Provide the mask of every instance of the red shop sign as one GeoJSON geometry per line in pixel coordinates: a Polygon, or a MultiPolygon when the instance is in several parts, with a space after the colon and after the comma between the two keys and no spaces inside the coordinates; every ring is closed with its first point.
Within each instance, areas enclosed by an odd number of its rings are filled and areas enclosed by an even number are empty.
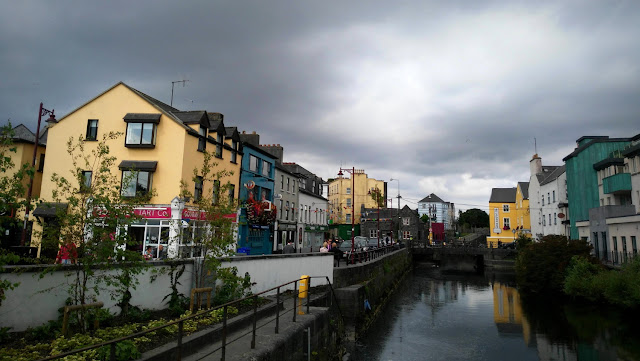
{"type": "Polygon", "coordinates": [[[171,218],[171,207],[164,207],[160,208],[134,208],[134,215],[149,219],[167,219],[171,218]]]}

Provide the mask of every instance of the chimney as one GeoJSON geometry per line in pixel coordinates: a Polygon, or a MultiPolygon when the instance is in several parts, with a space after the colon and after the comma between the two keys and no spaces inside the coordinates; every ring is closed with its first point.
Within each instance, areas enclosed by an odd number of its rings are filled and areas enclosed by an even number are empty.
{"type": "Polygon", "coordinates": [[[531,176],[542,173],[542,165],[541,158],[536,154],[538,153],[534,154],[530,162],[530,170],[531,176]]]}

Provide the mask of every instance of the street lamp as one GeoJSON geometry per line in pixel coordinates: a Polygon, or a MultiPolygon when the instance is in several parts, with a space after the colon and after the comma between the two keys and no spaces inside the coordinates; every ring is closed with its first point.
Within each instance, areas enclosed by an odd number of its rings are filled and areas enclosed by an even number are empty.
{"type": "MultiPolygon", "coordinates": [[[[37,158],[37,150],[39,143],[39,136],[41,121],[42,116],[49,114],[50,116],[48,120],[54,122],[56,121],[54,113],[54,110],[48,110],[43,108],[43,104],[41,101],[39,108],[39,113],[35,137],[33,154],[31,167],[35,168],[36,156],[37,158]]],[[[31,198],[35,174],[35,170],[33,168],[34,172],[31,173],[29,185],[26,202],[26,206],[23,227],[20,244],[21,246],[25,246],[27,224],[29,216],[31,198]]]]}
{"type": "Polygon", "coordinates": [[[352,182],[351,194],[352,196],[352,211],[351,215],[352,215],[351,219],[352,223],[351,233],[352,237],[351,258],[352,258],[351,263],[354,264],[354,249],[355,239],[354,241],[355,225],[354,221],[355,219],[355,166],[350,169],[346,168],[339,168],[338,176],[343,177],[343,170],[351,174],[352,182]]]}
{"type": "Polygon", "coordinates": [[[373,194],[371,190],[367,193],[370,195],[374,194],[377,207],[377,231],[378,245],[378,249],[380,246],[380,217],[379,212],[380,208],[380,204],[381,196],[380,191],[377,187],[373,190],[373,194]]]}
{"type": "Polygon", "coordinates": [[[390,181],[397,181],[398,183],[398,196],[397,194],[398,202],[398,230],[396,242],[398,242],[400,239],[400,223],[401,219],[400,214],[400,197],[401,199],[400,192],[399,179],[397,179],[391,178],[390,181]]]}

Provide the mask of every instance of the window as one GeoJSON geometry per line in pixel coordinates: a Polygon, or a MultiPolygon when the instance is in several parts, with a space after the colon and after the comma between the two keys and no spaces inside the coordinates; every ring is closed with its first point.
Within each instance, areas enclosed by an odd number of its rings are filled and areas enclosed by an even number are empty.
{"type": "Polygon", "coordinates": [[[289,207],[290,205],[288,200],[286,203],[285,218],[285,220],[288,220],[289,218],[289,207]]]}
{"type": "Polygon", "coordinates": [[[215,180],[213,181],[212,200],[212,205],[214,205],[218,204],[219,200],[220,186],[220,182],[219,180],[215,180]]]}
{"type": "Polygon", "coordinates": [[[621,236],[622,249],[626,256],[627,249],[626,238],[626,237],[627,236],[621,236]]]}
{"type": "Polygon", "coordinates": [[[346,205],[347,207],[351,207],[352,205],[352,200],[351,198],[347,198],[346,201],[346,205]]]}
{"type": "Polygon", "coordinates": [[[546,205],[545,204],[544,200],[545,198],[543,194],[542,197],[542,206],[546,205]]]}
{"type": "Polygon", "coordinates": [[[233,149],[231,157],[231,162],[236,163],[237,159],[238,146],[238,142],[236,140],[232,140],[232,147],[233,149]]]}
{"type": "Polygon", "coordinates": [[[631,236],[632,250],[634,255],[637,254],[637,249],[636,236],[631,236]]]}
{"type": "Polygon", "coordinates": [[[221,134],[217,134],[217,139],[216,137],[217,142],[216,147],[216,157],[221,158],[222,158],[223,150],[223,135],[221,134]]]}
{"type": "Polygon", "coordinates": [[[87,192],[90,190],[92,182],[92,171],[82,171],[81,174],[82,180],[81,178],[80,191],[83,192],[87,192]]]}
{"type": "Polygon", "coordinates": [[[283,201],[284,200],[280,199],[279,204],[280,212],[280,214],[279,218],[282,219],[283,217],[284,208],[283,205],[283,201]]]}
{"type": "Polygon", "coordinates": [[[346,194],[351,194],[351,189],[352,188],[348,187],[346,189],[346,194]]]}
{"type": "Polygon", "coordinates": [[[509,212],[509,206],[508,204],[504,204],[503,207],[503,212],[509,212]]]}
{"type": "Polygon", "coordinates": [[[553,220],[554,218],[554,225],[557,225],[557,215],[554,211],[553,218],[554,216],[553,220]]]}
{"type": "Polygon", "coordinates": [[[43,153],[44,154],[40,154],[39,162],[38,166],[38,170],[39,172],[43,172],[45,159],[45,154],[43,153]]]}
{"type": "Polygon", "coordinates": [[[196,201],[200,200],[202,198],[203,192],[203,179],[201,176],[197,176],[195,180],[194,199],[196,201]]]}
{"type": "Polygon", "coordinates": [[[411,237],[411,232],[409,231],[403,231],[403,239],[410,239],[411,237]]]}
{"type": "Polygon", "coordinates": [[[295,202],[292,202],[291,205],[291,220],[296,220],[295,215],[296,206],[295,202]]]}
{"type": "Polygon", "coordinates": [[[612,240],[614,251],[618,251],[617,237],[613,235],[612,240]]]}
{"type": "Polygon", "coordinates": [[[123,170],[122,175],[122,188],[121,194],[125,197],[132,197],[144,195],[148,194],[150,190],[151,182],[151,172],[147,171],[143,171],[123,170]]]}
{"type": "Polygon", "coordinates": [[[554,204],[556,201],[556,194],[554,189],[552,192],[553,199],[552,197],[554,204]]]}
{"type": "Polygon", "coordinates": [[[287,186],[286,190],[289,191],[290,191],[290,179],[291,178],[287,177],[287,183],[286,181],[287,186]]]}
{"type": "Polygon", "coordinates": [[[372,238],[377,238],[378,236],[378,230],[376,229],[372,229],[371,228],[369,237],[372,238]]]}
{"type": "Polygon", "coordinates": [[[97,140],[98,119],[89,119],[87,124],[87,128],[85,140],[97,140]]]}
{"type": "Polygon", "coordinates": [[[403,217],[403,225],[407,226],[410,225],[410,218],[408,217],[403,217]]]}
{"type": "Polygon", "coordinates": [[[126,143],[125,145],[129,147],[153,147],[155,144],[155,140],[156,124],[152,123],[128,123],[127,126],[126,143]]]}
{"type": "Polygon", "coordinates": [[[316,190],[316,182],[314,179],[312,182],[312,191],[315,192],[316,190]]]}
{"type": "Polygon", "coordinates": [[[552,218],[551,214],[548,215],[549,219],[549,226],[551,226],[552,222],[552,218]]]}
{"type": "Polygon", "coordinates": [[[235,197],[235,185],[231,184],[230,183],[228,193],[229,191],[228,197],[229,205],[232,205],[234,201],[235,197]]]}
{"type": "Polygon", "coordinates": [[[351,214],[347,214],[346,217],[346,223],[350,223],[352,222],[351,218],[351,214]]]}
{"type": "Polygon", "coordinates": [[[550,194],[548,191],[547,198],[547,203],[550,204],[551,203],[550,198],[550,194]]]}
{"type": "Polygon", "coordinates": [[[271,163],[264,161],[262,163],[262,175],[266,177],[269,177],[271,173],[271,163]]]}
{"type": "Polygon", "coordinates": [[[295,179],[293,180],[292,181],[292,193],[295,194],[296,187],[296,183],[295,179]]]}
{"type": "Polygon", "coordinates": [[[510,218],[503,218],[504,229],[505,228],[510,228],[510,218]]]}
{"type": "Polygon", "coordinates": [[[200,136],[198,140],[198,146],[197,150],[202,152],[205,151],[206,147],[206,143],[207,131],[206,127],[200,126],[199,130],[199,134],[200,136]]]}
{"type": "Polygon", "coordinates": [[[281,190],[284,190],[284,175],[281,175],[281,190]]]}
{"type": "Polygon", "coordinates": [[[254,172],[258,172],[259,168],[258,167],[259,163],[259,159],[256,157],[252,155],[250,155],[249,162],[250,162],[249,167],[250,171],[254,172]]]}

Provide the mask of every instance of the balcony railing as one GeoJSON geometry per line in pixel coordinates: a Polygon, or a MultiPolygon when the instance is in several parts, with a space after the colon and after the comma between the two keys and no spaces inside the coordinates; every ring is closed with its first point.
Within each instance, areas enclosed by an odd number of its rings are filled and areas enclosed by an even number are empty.
{"type": "Polygon", "coordinates": [[[621,191],[631,191],[631,175],[628,173],[620,173],[603,179],[603,191],[605,194],[609,194],[621,191]]]}

